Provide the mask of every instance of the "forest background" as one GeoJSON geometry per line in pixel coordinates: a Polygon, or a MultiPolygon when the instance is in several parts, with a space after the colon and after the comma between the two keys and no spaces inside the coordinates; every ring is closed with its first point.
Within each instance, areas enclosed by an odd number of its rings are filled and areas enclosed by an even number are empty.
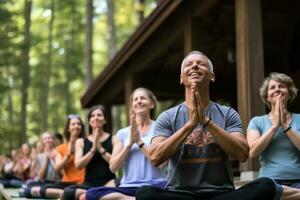
{"type": "Polygon", "coordinates": [[[69,113],[85,115],[80,103],[80,98],[96,76],[100,73],[114,55],[122,46],[137,27],[151,12],[157,6],[157,1],[153,0],[0,0],[0,143],[0,153],[7,153],[9,149],[17,147],[24,142],[31,144],[37,141],[41,133],[46,130],[53,133],[58,132],[62,133],[69,113]]]}

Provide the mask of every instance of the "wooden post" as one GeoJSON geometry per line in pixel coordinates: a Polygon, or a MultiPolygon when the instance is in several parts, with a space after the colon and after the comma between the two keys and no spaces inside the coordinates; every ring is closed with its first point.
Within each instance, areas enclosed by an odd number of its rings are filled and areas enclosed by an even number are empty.
{"type": "Polygon", "coordinates": [[[194,31],[193,24],[195,23],[192,18],[192,15],[191,10],[192,10],[191,6],[192,6],[191,4],[187,4],[185,8],[185,12],[184,15],[185,21],[183,29],[184,33],[184,45],[183,50],[184,55],[185,55],[191,51],[194,50],[198,50],[197,47],[198,42],[197,39],[200,36],[195,34],[195,29],[194,31]]]}
{"type": "MultiPolygon", "coordinates": [[[[237,83],[238,105],[238,110],[241,117],[244,128],[246,129],[249,121],[254,115],[260,115],[265,113],[265,107],[260,98],[258,90],[262,83],[264,76],[263,44],[261,9],[260,0],[236,0],[235,5],[236,38],[237,75],[237,83]]],[[[249,159],[240,165],[241,172],[241,180],[249,180],[255,178],[255,175],[258,169],[258,160],[249,159]]]]}
{"type": "Polygon", "coordinates": [[[130,117],[129,119],[130,114],[129,111],[131,105],[130,104],[130,97],[134,89],[133,82],[133,78],[132,76],[128,76],[125,81],[125,101],[126,105],[127,119],[128,124],[129,122],[130,117]]]}
{"type": "Polygon", "coordinates": [[[104,107],[105,107],[106,115],[106,131],[110,133],[112,133],[113,122],[112,118],[113,120],[112,115],[112,108],[111,104],[105,104],[104,107]]]}

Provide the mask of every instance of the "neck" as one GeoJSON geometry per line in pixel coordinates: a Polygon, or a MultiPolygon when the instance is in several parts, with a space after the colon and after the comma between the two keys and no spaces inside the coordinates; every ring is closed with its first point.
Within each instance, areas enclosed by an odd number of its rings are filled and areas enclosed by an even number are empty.
{"type": "MultiPolygon", "coordinates": [[[[98,131],[99,132],[99,136],[102,136],[104,133],[103,128],[100,128],[98,131]]],[[[96,133],[96,129],[93,129],[91,136],[92,135],[96,135],[97,132],[96,133]]]]}
{"type": "Polygon", "coordinates": [[[51,146],[45,146],[44,151],[47,152],[51,151],[52,147],[51,149],[51,146]]]}
{"type": "Polygon", "coordinates": [[[138,126],[142,127],[146,127],[150,125],[152,120],[151,121],[150,114],[150,113],[145,114],[147,115],[143,115],[141,114],[136,116],[136,119],[138,126]]]}

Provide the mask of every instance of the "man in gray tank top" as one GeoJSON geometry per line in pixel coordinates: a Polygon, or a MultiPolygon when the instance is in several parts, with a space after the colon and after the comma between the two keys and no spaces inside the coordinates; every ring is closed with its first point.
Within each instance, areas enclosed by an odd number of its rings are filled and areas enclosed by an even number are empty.
{"type": "Polygon", "coordinates": [[[252,182],[236,190],[234,187],[233,178],[229,157],[230,156],[242,162],[248,158],[249,147],[246,140],[239,115],[234,109],[211,101],[209,94],[209,83],[215,80],[215,76],[213,70],[213,65],[206,55],[198,51],[191,51],[184,59],[181,66],[180,82],[185,86],[185,101],[179,105],[172,108],[164,112],[158,117],[151,143],[152,147],[150,151],[151,158],[154,165],[158,166],[168,160],[168,183],[165,189],[150,186],[140,188],[137,193],[136,200],[166,200],[170,199],[191,200],[197,199],[206,200],[233,200],[237,199],[250,200],[260,200],[277,199],[282,192],[282,188],[275,185],[271,179],[266,178],[262,178],[252,182]]]}

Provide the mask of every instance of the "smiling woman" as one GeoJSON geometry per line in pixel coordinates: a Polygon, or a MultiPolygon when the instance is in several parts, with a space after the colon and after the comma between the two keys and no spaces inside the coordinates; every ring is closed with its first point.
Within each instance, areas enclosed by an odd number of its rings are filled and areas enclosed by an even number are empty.
{"type": "MultiPolygon", "coordinates": [[[[247,138],[250,148],[250,157],[260,157],[260,163],[261,167],[259,173],[259,177],[269,177],[275,179],[276,182],[282,185],[290,186],[296,188],[300,188],[300,159],[299,155],[300,147],[300,114],[292,113],[288,110],[289,104],[294,100],[297,95],[297,90],[292,79],[285,74],[279,73],[271,73],[264,81],[260,89],[260,94],[262,99],[270,109],[270,112],[266,115],[254,117],[249,123],[247,131],[247,138]]],[[[299,198],[299,190],[297,199],[299,198]]]]}
{"type": "Polygon", "coordinates": [[[43,185],[40,190],[39,197],[48,198],[61,198],[63,194],[63,189],[66,187],[76,183],[82,183],[84,176],[84,170],[82,169],[80,170],[75,167],[74,159],[75,149],[75,143],[77,139],[85,137],[84,129],[84,125],[79,115],[69,115],[64,131],[64,135],[67,141],[67,142],[56,147],[56,150],[54,162],[54,167],[57,172],[62,173],[62,178],[60,182],[57,182],[43,185]]]}
{"type": "Polygon", "coordinates": [[[123,168],[123,176],[119,187],[114,188],[110,187],[100,187],[89,189],[86,195],[86,199],[91,200],[97,200],[101,198],[110,199],[133,200],[138,187],[145,185],[151,185],[164,186],[165,182],[165,178],[163,170],[152,165],[150,161],[149,149],[150,143],[153,133],[155,122],[151,119],[150,111],[155,109],[156,103],[156,99],[152,92],[145,88],[137,88],[133,93],[130,99],[131,101],[131,111],[130,126],[122,129],[118,131],[113,141],[113,152],[110,161],[110,169],[113,173],[123,168]]]}
{"type": "Polygon", "coordinates": [[[111,158],[112,149],[113,145],[112,141],[115,136],[111,136],[111,134],[107,133],[104,129],[106,122],[106,117],[104,107],[100,106],[95,106],[90,109],[88,114],[89,130],[89,135],[85,138],[81,138],[76,141],[75,162],[75,166],[79,169],[85,169],[85,175],[83,184],[78,184],[70,186],[64,189],[64,193],[63,196],[65,200],[69,200],[78,199],[83,194],[91,187],[104,186],[108,186],[115,187],[115,174],[110,171],[109,166],[109,162],[111,158]]]}

